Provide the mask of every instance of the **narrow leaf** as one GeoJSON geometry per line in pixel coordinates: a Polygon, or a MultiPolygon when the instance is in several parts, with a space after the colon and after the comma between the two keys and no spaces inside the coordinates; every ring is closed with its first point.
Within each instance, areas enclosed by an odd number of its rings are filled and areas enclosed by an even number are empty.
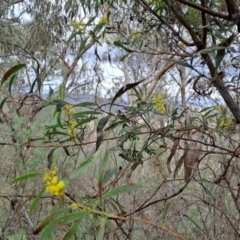
{"type": "Polygon", "coordinates": [[[170,59],[172,58],[168,59],[170,58],[164,58],[166,59],[162,59],[166,61],[175,63],[182,66],[187,67],[192,69],[192,66],[186,62],[181,60],[175,59],[170,59]]]}
{"type": "Polygon", "coordinates": [[[114,41],[114,45],[119,47],[123,49],[129,53],[134,52],[132,50],[124,46],[122,42],[120,41],[114,41]]]}
{"type": "Polygon", "coordinates": [[[99,120],[97,127],[97,134],[96,149],[95,151],[97,151],[101,144],[103,139],[103,129],[106,124],[107,124],[110,117],[110,115],[108,115],[104,117],[99,120]]]}
{"type": "Polygon", "coordinates": [[[112,103],[111,101],[110,111],[111,109],[111,108],[116,99],[120,97],[122,95],[127,91],[135,87],[139,84],[146,80],[147,79],[145,79],[138,81],[138,82],[127,84],[118,90],[118,91],[113,98],[112,103]]]}
{"type": "Polygon", "coordinates": [[[6,98],[4,98],[0,104],[0,110],[2,110],[4,104],[8,98],[7,96],[6,98]]]}
{"type": "Polygon", "coordinates": [[[77,222],[73,224],[71,228],[69,229],[65,235],[64,234],[63,240],[72,240],[74,235],[80,226],[79,222],[81,221],[77,221],[77,222]]]}
{"type": "Polygon", "coordinates": [[[74,105],[74,107],[79,106],[89,107],[90,106],[97,106],[97,104],[93,102],[84,102],[74,105]]]}
{"type": "Polygon", "coordinates": [[[109,153],[110,152],[106,151],[103,158],[101,160],[99,166],[99,175],[98,180],[99,182],[103,182],[104,175],[104,171],[106,167],[106,165],[109,159],[109,153]]]}
{"type": "Polygon", "coordinates": [[[26,67],[26,64],[19,64],[17,65],[16,65],[8,70],[4,75],[2,80],[1,82],[1,86],[10,76],[18,71],[23,68],[26,67]]]}
{"type": "Polygon", "coordinates": [[[45,192],[45,188],[43,189],[42,189],[34,199],[30,207],[30,211],[29,209],[30,214],[32,214],[38,205],[44,192],[45,192]]]}
{"type": "Polygon", "coordinates": [[[75,126],[77,127],[89,122],[98,118],[95,117],[92,117],[79,121],[77,125],[75,126]]]}
{"type": "MultiPolygon", "coordinates": [[[[69,207],[65,208],[63,208],[55,212],[54,212],[41,223],[33,232],[34,235],[36,235],[43,231],[45,227],[46,227],[51,223],[60,215],[68,211],[69,211],[69,207]]],[[[43,239],[42,237],[41,239],[43,239]]]]}
{"type": "Polygon", "coordinates": [[[83,112],[74,113],[73,116],[77,118],[79,117],[83,117],[85,115],[95,115],[102,114],[102,112],[92,111],[81,111],[83,112]]]}
{"type": "Polygon", "coordinates": [[[47,159],[48,165],[47,163],[49,170],[51,168],[53,160],[53,156],[54,152],[57,148],[53,148],[49,153],[47,157],[47,159]]]}
{"type": "Polygon", "coordinates": [[[81,212],[73,213],[69,214],[65,216],[60,216],[54,220],[57,222],[66,223],[64,224],[69,223],[70,223],[77,220],[82,220],[88,213],[89,212],[82,211],[81,212]]]}
{"type": "Polygon", "coordinates": [[[104,234],[105,226],[107,218],[102,218],[101,221],[100,228],[96,238],[96,240],[103,240],[104,238],[104,234]]]}
{"type": "Polygon", "coordinates": [[[85,48],[88,38],[86,38],[86,39],[82,41],[81,46],[80,44],[79,52],[83,52],[81,51],[85,48]]]}
{"type": "Polygon", "coordinates": [[[113,167],[115,168],[108,169],[105,174],[103,179],[103,183],[106,184],[111,178],[114,174],[118,172],[118,168],[117,167],[113,167]]]}
{"type": "Polygon", "coordinates": [[[65,94],[64,88],[62,84],[61,84],[59,88],[59,89],[58,93],[59,97],[60,100],[64,100],[65,94]]]}
{"type": "Polygon", "coordinates": [[[17,75],[18,74],[15,74],[10,78],[9,83],[9,87],[8,85],[9,89],[9,94],[12,95],[11,90],[12,92],[12,86],[17,75]]]}
{"type": "Polygon", "coordinates": [[[105,200],[114,196],[121,194],[130,192],[134,190],[140,189],[142,186],[139,184],[135,184],[137,185],[127,185],[118,187],[111,190],[106,193],[102,196],[103,200],[105,200]]]}
{"type": "Polygon", "coordinates": [[[44,172],[32,172],[34,173],[29,173],[25,175],[19,176],[21,177],[15,178],[12,182],[12,183],[16,183],[15,182],[24,180],[30,178],[36,177],[44,174],[42,173],[44,172]]]}
{"type": "Polygon", "coordinates": [[[81,173],[85,171],[88,166],[92,163],[93,159],[93,157],[91,156],[88,158],[83,162],[71,173],[69,177],[71,180],[80,175],[81,173]]]}
{"type": "Polygon", "coordinates": [[[167,214],[168,213],[171,206],[171,203],[169,202],[168,201],[165,205],[163,214],[162,219],[162,221],[164,224],[167,214]]]}

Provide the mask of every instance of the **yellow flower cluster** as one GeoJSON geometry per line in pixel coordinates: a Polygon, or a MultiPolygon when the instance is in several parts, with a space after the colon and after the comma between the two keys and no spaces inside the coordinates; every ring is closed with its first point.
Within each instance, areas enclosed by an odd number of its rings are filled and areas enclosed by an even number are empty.
{"type": "Polygon", "coordinates": [[[222,129],[227,129],[231,128],[231,127],[233,123],[234,118],[230,115],[229,114],[225,116],[222,116],[219,121],[219,123],[217,127],[217,128],[222,129]]]}
{"type": "Polygon", "coordinates": [[[76,138],[76,134],[75,129],[77,125],[77,121],[74,119],[70,119],[69,121],[69,125],[68,134],[73,137],[76,138]]]}
{"type": "Polygon", "coordinates": [[[71,137],[76,138],[77,134],[76,136],[76,129],[77,123],[76,119],[75,119],[71,116],[75,113],[74,112],[72,108],[74,106],[70,104],[66,104],[63,108],[63,112],[65,117],[66,117],[69,125],[68,132],[68,133],[71,137]]]}
{"type": "Polygon", "coordinates": [[[167,112],[165,105],[165,95],[163,94],[155,94],[153,98],[153,102],[157,108],[158,111],[163,114],[166,114],[167,112]]]}
{"type": "Polygon", "coordinates": [[[75,20],[71,22],[71,26],[72,26],[74,30],[79,31],[84,31],[86,28],[85,24],[81,22],[78,22],[75,20]]]}
{"type": "Polygon", "coordinates": [[[72,108],[73,106],[70,104],[66,104],[62,109],[65,117],[67,118],[71,118],[71,117],[74,112],[72,108]]]}
{"type": "Polygon", "coordinates": [[[63,180],[59,181],[58,177],[57,176],[58,168],[54,167],[53,170],[50,170],[46,172],[44,176],[43,181],[46,182],[46,191],[50,193],[55,196],[64,196],[64,192],[63,191],[65,187],[65,184],[63,180]]]}
{"type": "Polygon", "coordinates": [[[109,23],[108,19],[106,18],[108,17],[102,17],[99,22],[100,25],[108,25],[109,23]]]}

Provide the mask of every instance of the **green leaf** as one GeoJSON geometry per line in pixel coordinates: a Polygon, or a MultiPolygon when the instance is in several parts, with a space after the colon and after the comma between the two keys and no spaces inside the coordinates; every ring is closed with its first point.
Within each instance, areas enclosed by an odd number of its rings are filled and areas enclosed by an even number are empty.
{"type": "Polygon", "coordinates": [[[85,171],[88,166],[92,163],[93,159],[93,157],[91,156],[88,158],[83,162],[71,173],[69,177],[71,180],[80,175],[81,173],[85,171]]]}
{"type": "Polygon", "coordinates": [[[86,24],[86,26],[88,26],[94,21],[96,17],[91,17],[93,18],[90,18],[86,24]]]}
{"type": "Polygon", "coordinates": [[[68,40],[66,41],[69,42],[74,38],[76,38],[77,35],[81,35],[81,32],[79,31],[72,33],[68,40]]]}
{"type": "Polygon", "coordinates": [[[101,144],[103,139],[103,129],[106,124],[107,124],[110,117],[110,115],[108,115],[104,117],[99,120],[97,127],[97,134],[96,149],[95,151],[97,151],[101,144]]]}
{"type": "Polygon", "coordinates": [[[133,88],[133,90],[135,93],[135,94],[139,101],[143,100],[142,99],[142,93],[135,88],[133,88]]]}
{"type": "Polygon", "coordinates": [[[87,211],[80,211],[82,212],[72,213],[65,216],[59,216],[54,220],[57,222],[61,221],[59,222],[63,223],[70,223],[70,222],[83,219],[88,213],[87,211]]]}
{"type": "Polygon", "coordinates": [[[27,64],[19,64],[17,65],[16,65],[8,70],[4,75],[1,82],[1,87],[5,81],[12,75],[21,69],[27,66],[25,65],[27,64]]]}
{"type": "Polygon", "coordinates": [[[58,111],[57,120],[57,125],[58,127],[62,127],[61,118],[61,112],[62,114],[61,110],[59,113],[58,111]]]}
{"type": "Polygon", "coordinates": [[[167,214],[168,213],[171,206],[171,203],[169,202],[168,201],[165,205],[163,214],[162,219],[162,221],[164,224],[167,214]]]}
{"type": "Polygon", "coordinates": [[[214,52],[218,50],[222,50],[227,48],[226,47],[220,46],[215,46],[210,48],[204,49],[203,48],[200,52],[199,50],[199,53],[210,53],[214,52]]]}
{"type": "MultiPolygon", "coordinates": [[[[53,231],[56,230],[59,225],[64,224],[70,223],[74,221],[78,221],[78,222],[84,218],[87,214],[88,212],[81,211],[81,212],[69,214],[67,215],[58,214],[58,216],[53,216],[55,217],[53,220],[47,221],[42,230],[41,236],[40,239],[45,240],[51,240],[53,231]]],[[[64,236],[64,239],[71,239],[68,237],[70,237],[68,233],[64,236]]],[[[69,207],[68,210],[69,212],[69,207]]],[[[78,225],[79,227],[79,222],[78,225]]]]}
{"type": "Polygon", "coordinates": [[[45,134],[46,136],[55,135],[61,135],[68,136],[70,135],[64,132],[56,131],[52,131],[54,132],[50,132],[45,134]]]}
{"type": "Polygon", "coordinates": [[[86,39],[82,41],[79,49],[79,52],[82,52],[84,49],[88,40],[88,38],[86,38],[86,39]]]}
{"type": "Polygon", "coordinates": [[[74,235],[79,228],[80,226],[80,221],[77,221],[77,222],[73,224],[71,228],[69,229],[65,235],[64,234],[63,240],[72,240],[74,235]]]}
{"type": "Polygon", "coordinates": [[[29,209],[30,214],[32,214],[38,205],[44,192],[45,192],[45,188],[43,189],[42,189],[34,199],[30,207],[30,211],[29,209]]]}
{"type": "Polygon", "coordinates": [[[95,117],[89,117],[91,118],[84,119],[78,122],[79,123],[75,126],[77,127],[84,124],[96,119],[98,118],[95,117]]]}
{"type": "Polygon", "coordinates": [[[144,79],[137,82],[128,84],[127,84],[118,90],[118,91],[113,98],[112,103],[111,101],[110,111],[112,107],[112,106],[116,99],[120,97],[122,95],[127,91],[135,87],[139,84],[146,80],[147,79],[144,79]]]}
{"type": "Polygon", "coordinates": [[[124,209],[124,206],[119,203],[120,202],[113,198],[110,198],[112,202],[113,203],[117,206],[118,206],[119,209],[124,209]]]}
{"type": "Polygon", "coordinates": [[[65,101],[61,100],[54,100],[53,102],[56,106],[56,110],[57,112],[61,111],[62,107],[63,107],[67,104],[69,104],[65,101]]]}
{"type": "Polygon", "coordinates": [[[202,113],[207,111],[211,109],[213,109],[213,107],[205,107],[207,108],[203,108],[199,113],[202,113]]]}
{"type": "Polygon", "coordinates": [[[47,164],[49,169],[50,169],[52,165],[53,159],[52,160],[54,152],[57,148],[53,148],[49,153],[47,157],[47,160],[48,164],[47,164]]]}
{"type": "Polygon", "coordinates": [[[125,54],[120,58],[120,61],[123,61],[125,58],[129,56],[129,53],[125,54]]]}
{"type": "Polygon", "coordinates": [[[115,229],[115,227],[112,221],[113,220],[107,219],[106,224],[108,228],[112,231],[116,230],[115,229]]]}
{"type": "Polygon", "coordinates": [[[4,104],[8,98],[7,96],[6,98],[4,98],[0,104],[0,109],[2,110],[4,104]]]}
{"type": "MultiPolygon", "coordinates": [[[[53,211],[51,215],[44,220],[33,232],[33,234],[37,235],[38,234],[41,232],[51,223],[60,215],[65,213],[65,212],[69,211],[69,207],[65,208],[63,208],[55,212],[53,211]]],[[[45,238],[41,238],[41,237],[39,238],[45,240],[45,238]]]]}
{"type": "Polygon", "coordinates": [[[81,111],[83,112],[74,113],[72,116],[76,118],[84,117],[86,115],[95,115],[102,114],[102,112],[92,111],[81,111]]]}
{"type": "Polygon", "coordinates": [[[96,238],[96,240],[103,240],[104,238],[104,234],[106,222],[107,218],[102,218],[101,221],[100,228],[96,238]]]}
{"type": "Polygon", "coordinates": [[[114,41],[114,45],[119,47],[123,49],[129,53],[134,51],[132,51],[132,50],[127,48],[127,47],[124,46],[122,42],[118,40],[119,41],[114,41]]]}
{"type": "Polygon", "coordinates": [[[117,167],[113,167],[115,168],[108,169],[105,174],[103,179],[103,183],[106,184],[111,178],[114,174],[118,172],[118,168],[117,167]]]}
{"type": "Polygon", "coordinates": [[[12,182],[12,183],[16,183],[15,182],[24,180],[30,178],[36,177],[45,174],[42,172],[31,172],[33,173],[29,173],[25,175],[19,176],[21,177],[15,178],[12,182]]]}
{"type": "Polygon", "coordinates": [[[59,89],[58,93],[59,97],[60,100],[64,100],[65,94],[65,90],[62,84],[61,84],[59,88],[59,89]]]}
{"type": "Polygon", "coordinates": [[[140,189],[142,186],[139,184],[135,184],[137,185],[127,185],[118,187],[111,190],[106,193],[102,196],[103,200],[105,200],[114,196],[121,194],[130,192],[134,190],[140,189]]]}
{"type": "Polygon", "coordinates": [[[17,75],[18,74],[15,74],[10,78],[9,83],[9,87],[8,85],[9,89],[9,94],[12,95],[11,90],[12,92],[12,85],[17,75]]]}
{"type": "Polygon", "coordinates": [[[71,156],[67,148],[68,147],[63,147],[64,151],[65,152],[67,156],[71,156]]]}
{"type": "Polygon", "coordinates": [[[186,62],[181,60],[174,59],[164,58],[163,60],[170,62],[172,62],[182,66],[187,67],[192,69],[192,66],[186,62]]]}
{"type": "Polygon", "coordinates": [[[217,69],[220,65],[220,64],[224,58],[225,57],[226,49],[227,48],[228,48],[234,39],[235,35],[236,34],[232,34],[229,38],[222,40],[224,41],[214,48],[219,47],[224,48],[219,50],[218,50],[215,58],[216,66],[217,69]]]}
{"type": "Polygon", "coordinates": [[[77,104],[72,107],[82,106],[86,107],[93,106],[97,106],[97,104],[93,102],[84,102],[77,104]]]}
{"type": "Polygon", "coordinates": [[[109,159],[109,153],[110,152],[106,151],[103,158],[101,160],[99,166],[99,173],[98,182],[101,182],[102,184],[104,176],[104,171],[106,167],[106,165],[109,159]]]}

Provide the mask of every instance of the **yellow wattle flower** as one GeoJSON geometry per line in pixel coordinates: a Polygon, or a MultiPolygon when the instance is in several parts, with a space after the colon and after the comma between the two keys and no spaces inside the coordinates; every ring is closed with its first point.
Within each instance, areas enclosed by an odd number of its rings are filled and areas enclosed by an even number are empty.
{"type": "Polygon", "coordinates": [[[59,181],[57,176],[56,175],[58,171],[57,167],[52,170],[48,170],[45,174],[43,180],[46,184],[46,191],[50,193],[55,196],[64,196],[64,192],[65,184],[63,180],[59,181]]]}
{"type": "Polygon", "coordinates": [[[163,94],[155,94],[153,97],[153,102],[157,108],[158,111],[163,114],[166,114],[167,112],[165,105],[165,95],[163,94]]]}

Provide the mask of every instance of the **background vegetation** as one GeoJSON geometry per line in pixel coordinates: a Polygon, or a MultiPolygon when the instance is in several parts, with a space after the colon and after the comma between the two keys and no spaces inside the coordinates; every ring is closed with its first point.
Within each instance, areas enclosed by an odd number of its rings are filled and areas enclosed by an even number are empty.
{"type": "Polygon", "coordinates": [[[238,1],[172,0],[107,0],[61,0],[51,1],[1,0],[0,5],[0,114],[1,120],[0,157],[0,239],[178,239],[239,239],[240,193],[239,160],[240,156],[239,133],[240,113],[239,96],[239,22],[238,1]]]}

